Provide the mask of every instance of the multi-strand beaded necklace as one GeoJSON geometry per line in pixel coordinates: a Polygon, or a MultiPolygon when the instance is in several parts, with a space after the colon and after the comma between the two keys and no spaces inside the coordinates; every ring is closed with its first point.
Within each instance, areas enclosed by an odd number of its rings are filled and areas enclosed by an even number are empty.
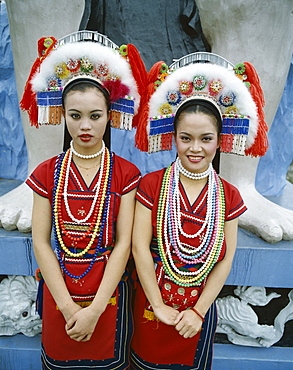
{"type": "Polygon", "coordinates": [[[183,230],[181,221],[182,215],[180,203],[180,199],[179,176],[181,171],[185,176],[190,174],[191,178],[196,179],[196,175],[188,172],[181,164],[178,158],[174,163],[169,166],[166,170],[163,178],[159,201],[157,217],[157,236],[159,253],[166,273],[176,284],[187,287],[196,285],[200,285],[209,273],[217,261],[222,248],[224,236],[225,202],[222,182],[211,165],[203,175],[200,173],[198,178],[208,177],[208,185],[206,201],[206,214],[204,222],[195,216],[184,214],[184,217],[189,217],[193,221],[203,223],[198,231],[193,234],[188,234],[183,230]],[[180,242],[180,234],[191,240],[198,237],[200,241],[198,246],[191,245],[180,242]],[[180,270],[176,265],[178,263],[182,265],[180,270]]]}
{"type": "Polygon", "coordinates": [[[74,279],[80,279],[86,275],[91,269],[95,261],[102,243],[103,236],[103,232],[106,222],[109,204],[111,180],[112,176],[112,156],[108,149],[103,146],[99,175],[96,185],[94,189],[95,193],[89,212],[83,219],[78,219],[72,214],[68,200],[68,186],[70,174],[70,170],[72,159],[72,149],[68,150],[60,156],[55,171],[54,179],[53,202],[53,225],[55,240],[57,246],[56,251],[59,262],[63,270],[66,274],[74,279]],[[62,251],[68,256],[78,258],[86,255],[93,245],[97,237],[95,252],[87,269],[79,276],[71,274],[65,266],[62,251]],[[88,229],[79,236],[72,236],[66,229],[62,212],[62,196],[64,196],[64,200],[66,212],[72,222],[79,224],[86,223],[92,216],[92,221],[88,229]],[[80,242],[90,236],[90,240],[85,248],[79,252],[72,252],[65,244],[62,235],[66,235],[68,239],[75,243],[80,242]]]}

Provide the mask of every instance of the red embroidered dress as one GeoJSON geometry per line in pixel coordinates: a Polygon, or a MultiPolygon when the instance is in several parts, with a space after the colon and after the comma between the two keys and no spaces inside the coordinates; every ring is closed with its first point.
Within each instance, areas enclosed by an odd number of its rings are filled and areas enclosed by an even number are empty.
{"type": "MultiPolygon", "coordinates": [[[[201,332],[192,338],[184,339],[174,328],[156,320],[153,313],[152,308],[145,295],[141,286],[139,285],[136,293],[134,313],[134,335],[132,343],[132,369],[139,369],[209,369],[212,361],[212,346],[216,325],[216,309],[214,302],[206,314],[201,332]]],[[[165,169],[146,175],[141,182],[136,197],[144,206],[152,210],[153,239],[150,247],[154,261],[157,279],[162,296],[166,304],[180,311],[194,306],[204,287],[206,279],[199,285],[183,287],[171,280],[164,268],[158,248],[157,233],[157,217],[161,187],[165,169]]],[[[203,189],[195,202],[191,205],[181,183],[179,183],[180,194],[181,222],[184,232],[188,234],[195,234],[201,227],[205,219],[207,208],[207,199],[208,183],[203,189]]],[[[225,204],[225,222],[240,216],[246,209],[239,192],[234,186],[221,179],[223,185],[225,204]]],[[[199,265],[189,265],[180,261],[172,249],[172,257],[175,264],[180,270],[191,271],[198,270],[199,265]]],[[[180,242],[190,244],[196,247],[201,243],[201,234],[193,239],[187,238],[180,232],[180,242]]],[[[222,260],[225,254],[226,247],[225,240],[219,254],[217,261],[222,260]]]]}
{"type": "MultiPolygon", "coordinates": [[[[87,368],[112,369],[124,369],[128,367],[129,343],[132,333],[132,324],[127,277],[125,274],[115,291],[105,311],[100,318],[90,341],[86,342],[77,342],[69,338],[65,331],[65,321],[45,284],[44,286],[42,343],[43,347],[42,358],[45,368],[56,369],[83,366],[87,368]]],[[[63,274],[68,289],[74,301],[85,307],[93,300],[102,278],[106,263],[115,245],[115,227],[122,195],[126,194],[137,187],[140,179],[140,172],[134,165],[120,157],[112,154],[113,161],[110,194],[110,201],[104,224],[101,244],[93,264],[93,255],[95,254],[99,236],[99,231],[92,246],[85,255],[78,257],[71,257],[59,249],[59,259],[70,274],[74,276],[80,276],[92,265],[89,272],[79,279],[63,274]]],[[[77,167],[72,160],[70,168],[67,192],[68,205],[73,216],[79,220],[87,217],[94,199],[99,173],[99,171],[89,187],[85,183],[77,167]]],[[[90,233],[80,241],[75,241],[73,237],[82,238],[93,221],[94,211],[85,222],[79,223],[72,221],[65,206],[64,192],[61,199],[61,206],[63,225],[62,239],[67,248],[74,252],[83,251],[89,242],[93,233],[90,233]]],[[[54,176],[62,155],[41,163],[33,172],[26,182],[36,193],[49,199],[50,203],[53,204],[54,198],[54,176]]]]}

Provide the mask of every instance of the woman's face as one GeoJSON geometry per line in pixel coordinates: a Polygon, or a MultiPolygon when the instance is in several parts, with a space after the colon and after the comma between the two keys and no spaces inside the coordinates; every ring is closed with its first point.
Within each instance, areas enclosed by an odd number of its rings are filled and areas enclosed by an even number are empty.
{"type": "Polygon", "coordinates": [[[88,89],[85,91],[69,91],[66,96],[64,104],[64,114],[68,130],[73,140],[75,149],[82,154],[92,154],[96,152],[101,148],[102,140],[105,131],[109,116],[105,99],[102,93],[97,88],[93,87],[88,89]]]}
{"type": "Polygon", "coordinates": [[[175,142],[177,149],[178,155],[183,165],[189,172],[200,173],[206,170],[213,159],[219,146],[219,139],[216,124],[216,120],[214,117],[201,113],[182,113],[179,118],[177,129],[175,136],[175,142]]]}

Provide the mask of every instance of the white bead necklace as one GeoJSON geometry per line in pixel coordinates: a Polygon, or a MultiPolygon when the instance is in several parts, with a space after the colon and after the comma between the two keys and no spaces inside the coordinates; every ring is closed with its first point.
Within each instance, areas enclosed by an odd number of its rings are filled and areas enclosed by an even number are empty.
{"type": "Polygon", "coordinates": [[[104,165],[105,157],[105,153],[104,151],[102,157],[101,162],[101,168],[98,179],[97,184],[95,187],[95,193],[93,201],[89,211],[85,218],[81,219],[78,219],[74,217],[70,209],[69,203],[68,200],[68,187],[69,177],[70,167],[72,159],[72,149],[69,154],[69,157],[66,172],[64,188],[64,200],[65,206],[67,213],[72,221],[77,223],[78,224],[84,223],[90,218],[93,213],[98,197],[99,194],[102,177],[102,169],[104,165]]]}
{"type": "MultiPolygon", "coordinates": [[[[172,200],[173,206],[171,212],[173,213],[174,227],[173,231],[178,249],[182,252],[192,255],[198,252],[204,246],[209,235],[210,230],[212,226],[210,222],[212,214],[212,203],[214,184],[213,171],[210,172],[209,177],[207,195],[207,211],[206,216],[204,221],[198,219],[197,221],[203,223],[201,227],[196,233],[192,234],[185,233],[182,227],[180,200],[179,179],[179,172],[178,163],[175,163],[174,180],[173,178],[174,184],[173,202],[172,200]],[[190,239],[194,239],[200,235],[204,235],[198,247],[195,247],[187,244],[181,243],[179,235],[181,234],[190,239]],[[203,231],[207,226],[207,230],[204,234],[203,231]]],[[[164,230],[165,238],[167,238],[168,228],[167,213],[164,222],[164,230]]],[[[171,245],[166,244],[167,250],[171,245]]],[[[167,205],[166,212],[169,207],[167,205]]]]}
{"type": "Polygon", "coordinates": [[[105,146],[104,141],[102,141],[102,146],[101,150],[94,154],[90,155],[83,155],[79,153],[74,149],[73,145],[73,141],[70,142],[70,147],[73,154],[80,158],[85,159],[90,159],[98,157],[99,155],[103,153],[105,146]]]}
{"type": "Polygon", "coordinates": [[[199,180],[208,177],[212,169],[212,165],[210,162],[208,169],[205,171],[201,173],[195,173],[191,172],[184,168],[179,157],[176,160],[177,165],[180,173],[181,173],[185,176],[193,180],[199,180]]]}

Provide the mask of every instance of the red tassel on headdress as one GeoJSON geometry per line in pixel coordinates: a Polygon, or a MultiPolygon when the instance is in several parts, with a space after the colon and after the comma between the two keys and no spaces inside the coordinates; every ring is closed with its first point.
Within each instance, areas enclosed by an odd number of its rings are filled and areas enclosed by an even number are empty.
{"type": "Polygon", "coordinates": [[[56,44],[58,40],[53,37],[43,37],[38,40],[38,56],[33,64],[25,86],[24,91],[22,98],[20,102],[20,107],[23,111],[27,111],[28,113],[31,126],[38,128],[38,111],[37,106],[36,95],[34,91],[32,90],[32,86],[31,81],[34,75],[38,72],[43,61],[50,53],[56,44]]]}
{"type": "Polygon", "coordinates": [[[147,78],[147,71],[144,63],[140,55],[140,54],[135,46],[131,44],[127,44],[127,55],[129,63],[131,67],[132,73],[136,81],[139,94],[142,96],[146,88],[147,78]]]}
{"type": "Polygon", "coordinates": [[[268,148],[268,140],[267,135],[268,127],[265,121],[265,118],[263,108],[265,104],[264,95],[260,82],[259,77],[253,65],[248,62],[244,62],[245,68],[245,73],[247,76],[247,80],[250,84],[250,92],[253,99],[257,107],[258,123],[258,127],[256,136],[253,144],[250,148],[245,150],[245,155],[250,155],[256,157],[265,155],[268,148]]]}
{"type": "Polygon", "coordinates": [[[138,122],[136,134],[135,139],[135,146],[142,151],[148,152],[148,142],[147,127],[149,116],[149,102],[151,97],[155,91],[155,83],[158,79],[159,74],[163,64],[166,64],[162,61],[158,61],[160,62],[155,63],[152,67],[148,73],[147,78],[147,86],[146,90],[144,94],[141,98],[140,110],[138,116],[138,122]]]}
{"type": "MultiPolygon", "coordinates": [[[[147,88],[147,71],[144,63],[140,55],[140,54],[135,46],[131,44],[127,44],[127,55],[128,61],[131,67],[132,73],[135,79],[140,97],[143,97],[147,88]]],[[[141,103],[140,104],[140,108],[139,106],[138,114],[133,117],[133,119],[132,126],[137,128],[139,119],[141,103]]]]}

